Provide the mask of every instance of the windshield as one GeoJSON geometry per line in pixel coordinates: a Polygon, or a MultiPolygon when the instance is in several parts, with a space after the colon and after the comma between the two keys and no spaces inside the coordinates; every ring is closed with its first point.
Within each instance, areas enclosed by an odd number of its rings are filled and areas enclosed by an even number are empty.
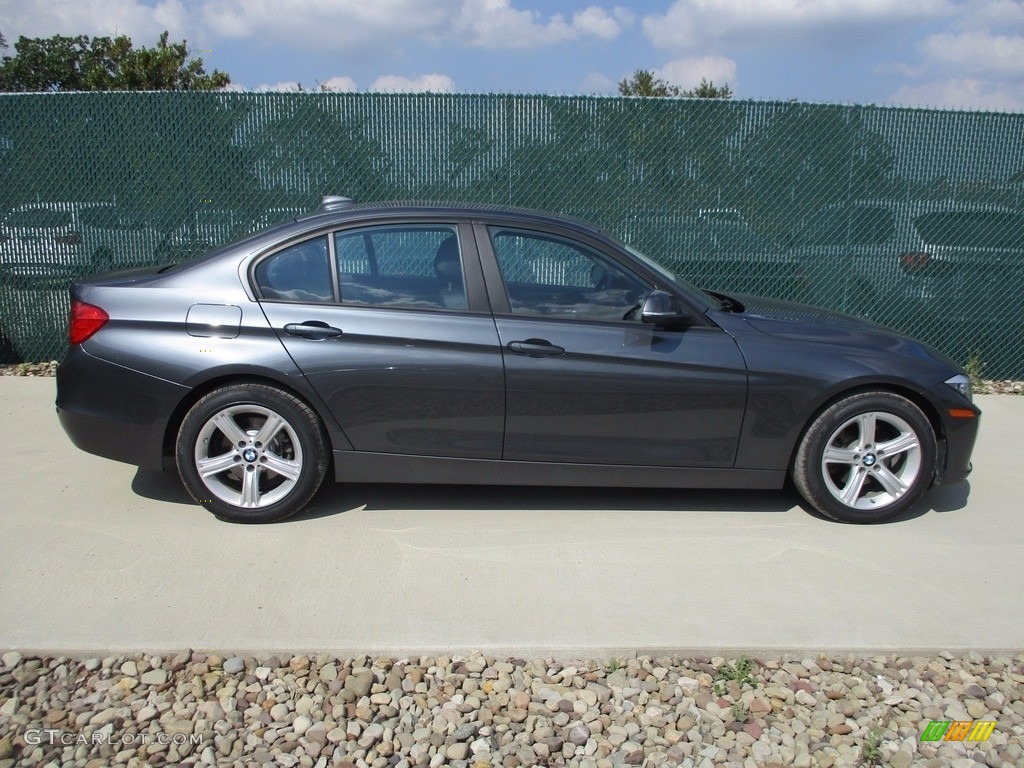
{"type": "Polygon", "coordinates": [[[712,302],[705,293],[641,252],[625,243],[620,243],[626,250],[669,283],[695,304],[705,309],[719,309],[718,302],[712,302]]]}

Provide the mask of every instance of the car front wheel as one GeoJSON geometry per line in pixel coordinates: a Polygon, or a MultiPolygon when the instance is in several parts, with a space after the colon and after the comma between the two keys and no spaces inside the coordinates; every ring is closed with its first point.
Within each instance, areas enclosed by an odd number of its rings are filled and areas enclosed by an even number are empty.
{"type": "Polygon", "coordinates": [[[206,395],[189,410],[179,429],[176,448],[177,466],[185,486],[196,501],[219,518],[232,522],[271,522],[288,517],[305,506],[321,484],[328,466],[328,442],[318,417],[306,404],[290,394],[270,386],[258,384],[225,386],[206,395]]]}
{"type": "Polygon", "coordinates": [[[936,436],[928,419],[916,405],[902,396],[888,392],[861,392],[840,399],[817,416],[805,432],[793,463],[792,476],[796,487],[807,501],[820,512],[835,520],[854,523],[883,522],[897,517],[915,503],[930,485],[934,474],[937,454],[936,436]]]}

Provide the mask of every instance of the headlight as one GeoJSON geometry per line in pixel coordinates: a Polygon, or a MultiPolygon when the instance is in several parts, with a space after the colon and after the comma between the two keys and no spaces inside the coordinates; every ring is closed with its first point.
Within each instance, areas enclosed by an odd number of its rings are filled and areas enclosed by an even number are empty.
{"type": "Polygon", "coordinates": [[[946,384],[954,389],[970,402],[973,402],[972,395],[972,385],[970,377],[965,374],[958,374],[944,381],[946,384]]]}

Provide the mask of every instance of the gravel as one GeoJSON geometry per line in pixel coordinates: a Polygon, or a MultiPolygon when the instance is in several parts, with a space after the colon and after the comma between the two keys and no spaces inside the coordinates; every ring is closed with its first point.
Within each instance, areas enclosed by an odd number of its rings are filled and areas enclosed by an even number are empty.
{"type": "Polygon", "coordinates": [[[43,362],[0,365],[0,376],[51,377],[56,375],[56,371],[58,364],[57,360],[43,362]]]}
{"type": "MultiPolygon", "coordinates": [[[[855,766],[994,767],[1024,766],[1024,656],[967,655],[846,657],[756,660],[746,676],[742,662],[714,656],[557,661],[448,656],[411,658],[306,656],[255,658],[186,651],[171,658],[147,655],[94,658],[25,656],[9,650],[0,664],[0,767],[29,766],[102,768],[111,765],[284,766],[362,768],[530,768],[534,767],[613,768],[636,766],[759,768],[855,766]],[[921,741],[926,724],[936,721],[996,720],[997,726],[986,741],[921,741]]],[[[0,375],[54,376],[58,361],[0,366],[0,375]]],[[[974,387],[977,394],[1024,394],[1024,381],[982,381],[974,387]]]]}
{"type": "Polygon", "coordinates": [[[1024,764],[1024,655],[849,656],[794,659],[729,660],[718,657],[647,657],[599,660],[499,659],[478,654],[413,658],[305,656],[255,658],[186,651],[175,656],[39,657],[4,652],[0,669],[0,768],[19,766],[200,765],[371,768],[467,768],[673,766],[757,768],[855,766],[1018,766],[1024,764]],[[994,732],[984,741],[922,741],[923,728],[932,720],[995,720],[994,732]]]}

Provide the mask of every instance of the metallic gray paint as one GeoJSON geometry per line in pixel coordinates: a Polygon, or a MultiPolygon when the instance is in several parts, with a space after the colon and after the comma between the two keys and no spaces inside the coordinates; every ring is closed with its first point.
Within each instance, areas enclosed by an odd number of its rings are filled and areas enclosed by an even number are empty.
{"type": "Polygon", "coordinates": [[[934,422],[945,461],[938,474],[951,483],[966,476],[979,419],[951,419],[948,408],[975,408],[943,382],[959,369],[950,360],[917,342],[869,322],[801,306],[741,297],[748,310],[739,314],[699,307],[598,230],[583,223],[539,214],[472,207],[357,207],[309,216],[271,228],[164,273],[149,269],[100,276],[74,284],[71,295],[108,311],[110,322],[84,344],[70,349],[59,369],[57,406],[62,424],[76,445],[97,455],[156,468],[186,404],[221,381],[260,380],[278,384],[305,400],[320,416],[331,438],[337,479],[400,482],[483,482],[694,487],[781,487],[799,437],[816,412],[840,394],[862,388],[891,389],[911,396],[934,422]],[[425,311],[258,301],[249,280],[253,264],[264,254],[311,235],[375,222],[459,222],[470,305],[468,312],[425,311]],[[694,320],[688,327],[664,329],[638,322],[592,323],[511,315],[485,229],[494,224],[541,229],[586,242],[676,297],[694,320]],[[286,324],[320,322],[342,332],[333,338],[311,339],[286,333],[286,324]],[[197,316],[208,328],[231,316],[237,336],[195,334],[197,316]],[[563,353],[546,354],[544,344],[562,348],[563,353]],[[232,309],[194,309],[206,305],[232,309]]]}

